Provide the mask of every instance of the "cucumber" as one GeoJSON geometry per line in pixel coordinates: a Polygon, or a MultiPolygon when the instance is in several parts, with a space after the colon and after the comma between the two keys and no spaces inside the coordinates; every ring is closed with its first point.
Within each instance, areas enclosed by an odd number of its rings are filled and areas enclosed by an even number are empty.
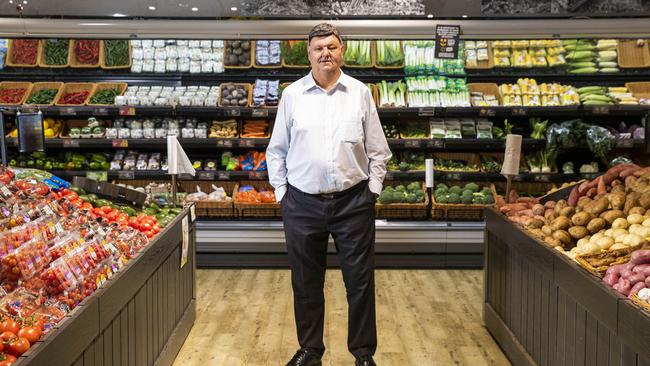
{"type": "Polygon", "coordinates": [[[107,200],[103,199],[99,199],[95,201],[95,206],[97,207],[110,206],[111,203],[107,200]]]}
{"type": "Polygon", "coordinates": [[[68,189],[73,192],[80,196],[82,195],[86,195],[86,193],[82,188],[74,186],[72,186],[68,189]]]}

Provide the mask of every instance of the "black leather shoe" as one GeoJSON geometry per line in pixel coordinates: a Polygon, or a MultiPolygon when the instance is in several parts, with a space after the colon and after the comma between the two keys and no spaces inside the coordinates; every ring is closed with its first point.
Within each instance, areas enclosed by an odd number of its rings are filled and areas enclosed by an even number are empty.
{"type": "Polygon", "coordinates": [[[321,360],[321,356],[312,350],[308,349],[299,349],[296,353],[286,366],[322,366],[321,360]]]}
{"type": "Polygon", "coordinates": [[[356,359],[355,366],[376,366],[376,364],[373,359],[372,356],[363,356],[361,357],[356,359]]]}

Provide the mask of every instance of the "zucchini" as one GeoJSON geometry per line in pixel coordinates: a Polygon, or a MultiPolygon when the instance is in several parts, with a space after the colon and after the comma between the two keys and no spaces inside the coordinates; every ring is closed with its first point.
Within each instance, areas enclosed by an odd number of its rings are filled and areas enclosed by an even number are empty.
{"type": "Polygon", "coordinates": [[[601,68],[600,71],[602,73],[618,73],[620,70],[618,68],[614,67],[608,67],[604,68],[601,68]]]}
{"type": "Polygon", "coordinates": [[[616,103],[612,102],[607,102],[595,100],[589,100],[582,103],[583,105],[592,106],[610,105],[614,105],[616,103]]]}
{"type": "Polygon", "coordinates": [[[577,89],[577,92],[580,94],[597,91],[597,92],[601,92],[601,93],[605,91],[604,87],[598,86],[585,86],[587,87],[582,87],[577,89]]]}
{"type": "Polygon", "coordinates": [[[584,67],[586,68],[571,69],[567,72],[574,74],[577,74],[594,73],[598,72],[598,69],[594,67],[584,67]]]}

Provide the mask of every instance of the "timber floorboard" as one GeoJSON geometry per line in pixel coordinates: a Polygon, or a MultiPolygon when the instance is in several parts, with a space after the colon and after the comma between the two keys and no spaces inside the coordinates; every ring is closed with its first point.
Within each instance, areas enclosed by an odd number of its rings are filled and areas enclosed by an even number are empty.
{"type": "MultiPolygon", "coordinates": [[[[479,270],[376,270],[377,323],[379,346],[374,360],[382,366],[427,365],[509,365],[508,361],[482,323],[481,315],[483,300],[483,272],[479,270]]],[[[289,270],[197,270],[197,317],[193,328],[173,366],[250,366],[284,366],[298,348],[295,332],[290,275],[289,270]]],[[[325,285],[326,313],[324,339],[327,349],[323,358],[323,366],[354,365],[354,359],[347,350],[347,303],[340,270],[328,270],[325,285]]]]}

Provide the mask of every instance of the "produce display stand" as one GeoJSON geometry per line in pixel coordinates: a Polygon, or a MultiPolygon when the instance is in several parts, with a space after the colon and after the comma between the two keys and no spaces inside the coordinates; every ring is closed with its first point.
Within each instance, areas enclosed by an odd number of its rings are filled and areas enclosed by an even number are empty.
{"type": "Polygon", "coordinates": [[[650,366],[650,314],[637,304],[608,287],[599,279],[562,254],[538,241],[511,223],[498,210],[488,209],[486,215],[485,284],[484,323],[513,365],[631,365],[650,366]]]}
{"type": "Polygon", "coordinates": [[[192,209],[188,208],[180,214],[151,242],[146,246],[120,271],[70,313],[50,333],[37,343],[14,364],[18,366],[108,365],[112,364],[149,365],[171,365],[190,331],[196,317],[195,238],[195,225],[192,209]],[[188,238],[187,262],[181,267],[184,221],[186,221],[188,238]]]}

